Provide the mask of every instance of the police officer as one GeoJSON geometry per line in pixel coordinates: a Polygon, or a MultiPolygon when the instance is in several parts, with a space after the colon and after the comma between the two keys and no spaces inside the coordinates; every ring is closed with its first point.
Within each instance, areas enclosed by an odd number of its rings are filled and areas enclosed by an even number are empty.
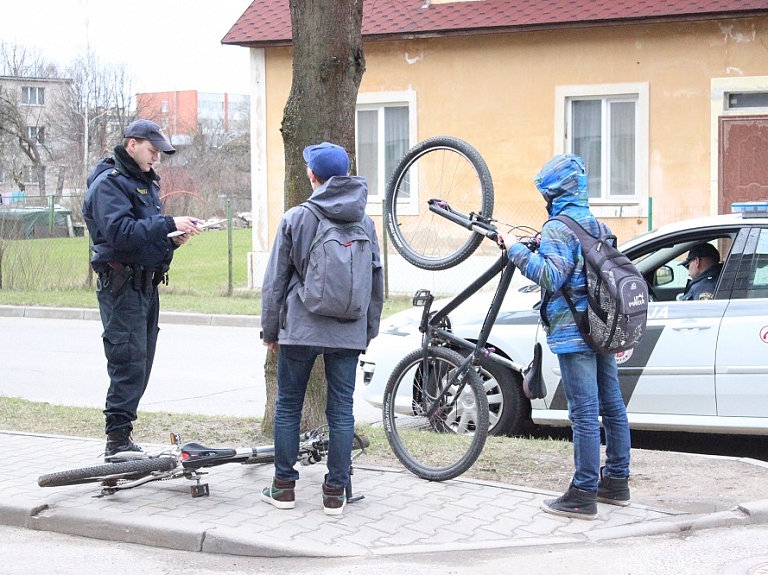
{"type": "Polygon", "coordinates": [[[186,242],[190,236],[200,233],[197,218],[164,216],[159,198],[159,177],[152,168],[162,152],[169,156],[176,151],[161,133],[158,124],[148,120],[136,120],[125,129],[123,144],[114,147],[114,155],[99,162],[87,179],[88,188],[83,205],[83,213],[93,244],[92,268],[98,273],[97,296],[104,331],[102,335],[110,383],[104,411],[106,436],[105,461],[115,461],[113,456],[121,452],[142,450],[132,440],[133,421],[137,420],[137,408],[146,388],[153,362],[158,332],[159,302],[157,286],[165,278],[175,249],[186,242]]]}
{"type": "Polygon", "coordinates": [[[688,272],[691,278],[681,299],[682,301],[701,300],[712,300],[722,266],[718,250],[712,245],[708,243],[702,243],[694,246],[689,252],[687,257],[681,264],[688,272]]]}

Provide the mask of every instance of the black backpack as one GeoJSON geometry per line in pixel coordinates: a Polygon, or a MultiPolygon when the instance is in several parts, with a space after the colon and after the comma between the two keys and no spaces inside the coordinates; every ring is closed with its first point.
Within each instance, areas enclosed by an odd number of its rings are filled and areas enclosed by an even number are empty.
{"type": "MultiPolygon", "coordinates": [[[[648,290],[645,280],[629,258],[616,248],[616,236],[602,233],[597,237],[593,236],[571,217],[561,215],[553,218],[567,225],[574,233],[580,242],[585,262],[588,304],[585,312],[578,312],[566,288],[560,290],[573,314],[581,335],[596,353],[615,353],[631,349],[637,345],[644,334],[647,320],[648,290]]],[[[549,294],[545,294],[541,314],[546,324],[546,304],[549,294]]]]}

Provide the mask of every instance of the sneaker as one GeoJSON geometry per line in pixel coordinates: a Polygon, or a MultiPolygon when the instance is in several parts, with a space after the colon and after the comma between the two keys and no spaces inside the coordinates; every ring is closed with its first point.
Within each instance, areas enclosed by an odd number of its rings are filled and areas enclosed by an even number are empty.
{"type": "Polygon", "coordinates": [[[323,482],[322,490],[323,498],[323,506],[325,514],[334,516],[341,515],[346,504],[346,492],[345,488],[332,488],[328,486],[323,482]]]}
{"type": "Polygon", "coordinates": [[[541,508],[545,512],[557,515],[589,520],[595,520],[598,516],[596,498],[596,493],[585,491],[577,488],[571,483],[566,493],[556,499],[546,500],[542,503],[541,508]]]}
{"type": "Polygon", "coordinates": [[[266,502],[279,509],[293,509],[295,506],[295,480],[282,480],[274,478],[271,486],[267,487],[262,490],[261,497],[262,501],[266,502]]]}
{"type": "Polygon", "coordinates": [[[600,469],[600,479],[598,483],[597,500],[599,502],[620,506],[626,506],[630,504],[630,492],[628,484],[628,478],[618,478],[604,475],[605,466],[600,469]]]}
{"type": "Polygon", "coordinates": [[[143,453],[142,448],[134,443],[131,436],[131,429],[127,428],[123,428],[109,433],[107,436],[107,441],[105,446],[104,457],[105,462],[118,462],[122,460],[114,456],[124,452],[139,453],[143,453]]]}

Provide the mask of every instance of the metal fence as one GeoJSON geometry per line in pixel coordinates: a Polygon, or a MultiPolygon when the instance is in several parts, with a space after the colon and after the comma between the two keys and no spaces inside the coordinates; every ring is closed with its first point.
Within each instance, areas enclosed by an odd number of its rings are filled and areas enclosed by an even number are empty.
{"type": "MultiPolygon", "coordinates": [[[[0,204],[0,290],[61,290],[88,289],[93,286],[94,278],[89,262],[92,254],[90,239],[82,217],[82,195],[73,195],[33,197],[18,195],[0,204]]],[[[247,259],[252,245],[249,217],[233,215],[229,202],[223,202],[224,208],[198,210],[194,215],[206,219],[225,219],[224,223],[193,238],[175,253],[168,291],[192,295],[231,294],[232,290],[247,286],[247,259]]]]}

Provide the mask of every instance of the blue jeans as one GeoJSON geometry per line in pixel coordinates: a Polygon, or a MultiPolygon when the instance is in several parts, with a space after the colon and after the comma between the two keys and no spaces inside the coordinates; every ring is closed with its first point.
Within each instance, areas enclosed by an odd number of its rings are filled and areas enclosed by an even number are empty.
{"type": "Polygon", "coordinates": [[[353,397],[359,350],[339,349],[310,346],[280,345],[278,355],[277,377],[278,385],[274,426],[275,458],[275,477],[282,480],[297,480],[300,474],[294,467],[297,462],[301,419],[306,390],[311,371],[318,355],[323,355],[327,388],[326,416],[329,428],[329,449],[327,461],[328,472],[325,485],[332,488],[345,488],[349,482],[349,476],[354,430],[353,397]]]}
{"type": "Polygon", "coordinates": [[[586,352],[558,354],[564,390],[568,401],[569,417],[572,421],[575,471],[573,479],[573,486],[586,491],[595,492],[598,484],[600,464],[600,415],[605,429],[606,445],[606,462],[604,475],[617,478],[627,478],[629,474],[631,440],[625,405],[620,391],[617,366],[614,355],[586,352]]]}

